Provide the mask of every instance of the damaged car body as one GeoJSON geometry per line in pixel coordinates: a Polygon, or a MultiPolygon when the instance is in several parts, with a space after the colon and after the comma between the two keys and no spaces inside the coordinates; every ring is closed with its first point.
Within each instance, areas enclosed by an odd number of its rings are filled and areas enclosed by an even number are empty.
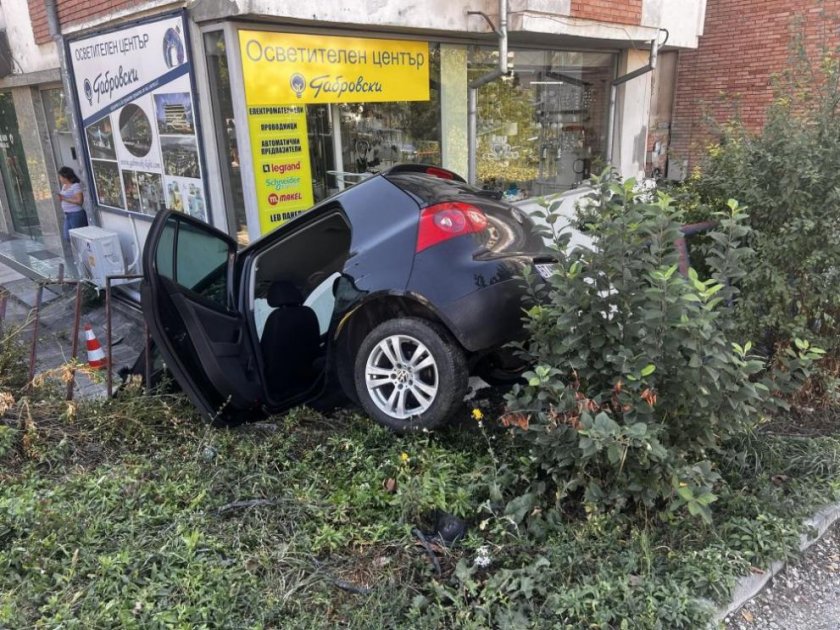
{"type": "Polygon", "coordinates": [[[454,173],[437,167],[404,164],[375,175],[322,202],[242,250],[229,235],[181,213],[163,210],[154,220],[143,255],[142,308],[153,339],[171,373],[203,415],[220,425],[256,419],[311,401],[336,384],[376,421],[396,431],[436,428],[448,419],[462,402],[470,373],[496,382],[516,378],[524,366],[509,358],[502,346],[521,335],[525,268],[543,273],[552,256],[525,213],[470,185],[454,173]]]}

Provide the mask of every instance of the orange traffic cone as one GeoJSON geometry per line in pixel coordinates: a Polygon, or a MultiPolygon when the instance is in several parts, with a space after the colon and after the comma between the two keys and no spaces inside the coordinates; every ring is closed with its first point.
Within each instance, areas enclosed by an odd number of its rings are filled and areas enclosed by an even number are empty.
{"type": "Polygon", "coordinates": [[[87,353],[89,367],[93,369],[100,369],[106,366],[107,363],[104,351],[95,336],[90,324],[85,324],[85,329],[87,353]]]}

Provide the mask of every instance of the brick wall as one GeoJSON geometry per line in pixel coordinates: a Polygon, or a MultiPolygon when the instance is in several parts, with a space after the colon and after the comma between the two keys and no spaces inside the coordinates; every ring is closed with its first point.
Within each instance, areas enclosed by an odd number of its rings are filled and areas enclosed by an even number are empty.
{"type": "MultiPolygon", "coordinates": [[[[63,27],[109,14],[118,11],[145,4],[145,0],[57,0],[59,21],[63,27]]],[[[44,0],[28,0],[28,6],[36,43],[41,44],[51,41],[47,20],[44,0]]]]}
{"type": "Polygon", "coordinates": [[[572,0],[570,17],[617,23],[637,25],[641,24],[642,4],[643,0],[572,0]]]}
{"type": "Polygon", "coordinates": [[[676,98],[670,148],[670,160],[679,164],[688,159],[689,169],[696,164],[708,145],[715,140],[714,125],[738,115],[750,130],[759,130],[763,124],[766,110],[773,97],[772,76],[788,67],[792,35],[804,34],[807,48],[812,58],[825,42],[832,48],[840,44],[837,17],[840,13],[840,0],[708,0],[705,28],[698,49],[680,51],[676,98]]]}
{"type": "Polygon", "coordinates": [[[43,0],[28,0],[28,7],[31,21],[36,43],[41,44],[50,41],[49,31],[46,16],[45,4],[43,0]]]}

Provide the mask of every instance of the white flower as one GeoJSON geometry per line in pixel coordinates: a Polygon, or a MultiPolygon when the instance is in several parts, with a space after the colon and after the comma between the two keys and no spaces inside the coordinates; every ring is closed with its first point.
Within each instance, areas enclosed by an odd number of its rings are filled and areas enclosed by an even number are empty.
{"type": "Polygon", "coordinates": [[[489,547],[485,545],[478,548],[476,557],[474,558],[473,565],[482,568],[486,568],[491,565],[492,560],[489,553],[489,547]]]}

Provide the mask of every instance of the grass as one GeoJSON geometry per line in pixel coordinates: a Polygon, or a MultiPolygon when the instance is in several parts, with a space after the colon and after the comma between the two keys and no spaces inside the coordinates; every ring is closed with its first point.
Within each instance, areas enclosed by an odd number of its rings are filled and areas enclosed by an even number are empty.
{"type": "Polygon", "coordinates": [[[481,476],[481,454],[470,452],[467,441],[422,435],[400,440],[360,418],[346,413],[327,418],[302,409],[274,422],[224,432],[204,426],[181,397],[128,395],[116,400],[70,405],[46,394],[39,400],[6,398],[6,423],[0,427],[0,627],[91,627],[133,625],[140,627],[310,627],[314,625],[367,625],[373,620],[395,619],[411,600],[411,583],[422,584],[431,572],[425,557],[415,546],[411,528],[429,529],[434,511],[442,507],[465,515],[478,509],[468,491],[481,476]],[[388,583],[409,585],[408,592],[382,594],[388,583]],[[373,589],[376,594],[360,595],[346,589],[373,589]],[[396,485],[392,493],[385,487],[389,479],[396,485]]]}
{"type": "Polygon", "coordinates": [[[474,420],[442,433],[397,437],[347,410],[325,415],[302,409],[264,423],[225,431],[204,426],[183,397],[127,391],[115,399],[68,405],[49,383],[23,396],[16,362],[3,357],[18,350],[7,344],[0,361],[0,628],[89,628],[534,627],[672,628],[701,627],[712,611],[704,600],[725,601],[736,578],[791,553],[798,546],[802,518],[838,493],[840,442],[832,436],[784,438],[761,432],[746,437],[717,458],[725,483],[711,528],[687,516],[552,514],[527,531],[514,528],[490,492],[498,460],[513,452],[508,433],[479,429],[474,420]],[[470,524],[466,538],[451,548],[435,542],[423,548],[413,530],[431,533],[440,510],[457,514],[470,524]],[[441,574],[429,560],[435,554],[441,574]]]}

